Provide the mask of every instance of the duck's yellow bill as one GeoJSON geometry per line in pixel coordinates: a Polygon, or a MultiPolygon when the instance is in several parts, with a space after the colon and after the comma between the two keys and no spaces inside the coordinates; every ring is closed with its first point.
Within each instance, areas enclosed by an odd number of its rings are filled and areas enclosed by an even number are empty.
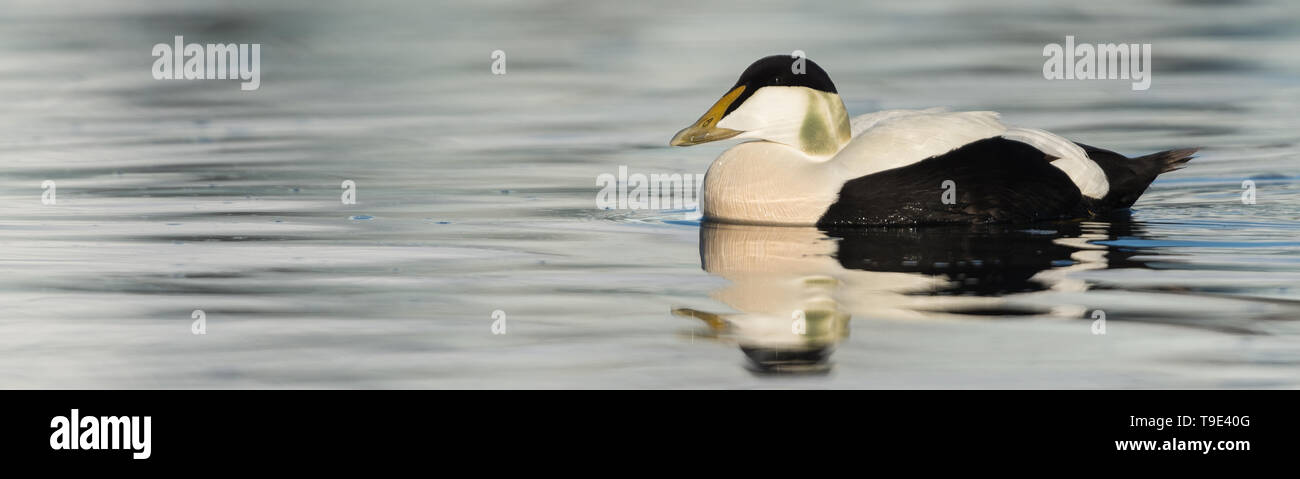
{"type": "Polygon", "coordinates": [[[670,141],[670,146],[689,146],[733,137],[741,133],[741,131],[720,128],[716,126],[732,103],[744,92],[746,86],[742,85],[731,90],[720,99],[701,117],[694,124],[679,131],[670,141]]]}

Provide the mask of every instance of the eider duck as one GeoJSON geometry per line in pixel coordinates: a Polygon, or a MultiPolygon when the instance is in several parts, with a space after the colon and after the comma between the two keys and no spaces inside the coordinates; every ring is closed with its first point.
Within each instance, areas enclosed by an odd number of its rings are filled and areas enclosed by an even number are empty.
{"type": "Polygon", "coordinates": [[[1047,220],[1095,217],[1130,207],[1158,175],[1181,168],[1197,149],[1176,149],[1134,158],[1071,141],[1040,129],[1010,127],[1000,122],[997,113],[988,111],[950,112],[938,109],[882,111],[851,118],[827,73],[813,61],[801,57],[803,69],[794,68],[796,57],[777,55],[759,59],[743,72],[737,82],[697,122],[674,135],[671,146],[687,146],[731,138],[760,140],[741,143],[725,151],[710,165],[705,178],[702,204],[705,220],[745,224],[839,226],[956,223],[1022,223],[1047,220]]]}

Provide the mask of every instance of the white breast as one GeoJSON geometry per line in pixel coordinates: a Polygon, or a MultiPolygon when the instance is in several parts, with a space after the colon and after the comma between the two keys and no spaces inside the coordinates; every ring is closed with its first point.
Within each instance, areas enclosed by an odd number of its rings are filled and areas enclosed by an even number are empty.
{"type": "Polygon", "coordinates": [[[837,198],[842,183],[822,159],[811,157],[787,145],[766,141],[753,141],[740,144],[724,152],[710,167],[705,178],[703,200],[704,215],[710,219],[733,223],[782,225],[814,225],[837,198]]]}

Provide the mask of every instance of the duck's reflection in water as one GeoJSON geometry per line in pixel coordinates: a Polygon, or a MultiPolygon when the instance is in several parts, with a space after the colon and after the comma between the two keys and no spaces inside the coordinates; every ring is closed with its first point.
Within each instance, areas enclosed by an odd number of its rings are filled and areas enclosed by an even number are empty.
{"type": "Polygon", "coordinates": [[[831,351],[848,335],[851,316],[903,318],[958,314],[1010,315],[1015,314],[1057,314],[1082,317],[1082,308],[1063,307],[1053,312],[1009,305],[1003,295],[1052,289],[1084,290],[1087,283],[1069,278],[1069,271],[1104,268],[1126,260],[1088,242],[1136,234],[1128,221],[1110,223],[1093,221],[1027,226],[996,225],[850,229],[822,231],[815,228],[754,226],[704,223],[700,231],[700,259],[705,270],[730,282],[710,295],[739,312],[715,313],[683,308],[672,311],[677,315],[700,319],[707,325],[709,337],[737,344],[749,360],[750,370],[762,373],[816,373],[829,371],[831,351]]]}

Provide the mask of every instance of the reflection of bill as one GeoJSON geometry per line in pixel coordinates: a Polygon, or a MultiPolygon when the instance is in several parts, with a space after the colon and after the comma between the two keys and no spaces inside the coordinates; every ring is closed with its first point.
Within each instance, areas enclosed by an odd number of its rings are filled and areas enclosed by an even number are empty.
{"type": "Polygon", "coordinates": [[[749,312],[721,315],[686,308],[676,309],[672,313],[681,316],[694,317],[705,322],[717,338],[726,338],[736,342],[751,362],[756,371],[780,373],[811,372],[821,372],[829,369],[829,357],[835,345],[848,335],[849,314],[838,310],[834,301],[827,298],[811,298],[803,304],[807,309],[790,312],[785,315],[749,312]]]}
{"type": "MultiPolygon", "coordinates": [[[[700,319],[709,327],[709,337],[737,344],[747,356],[754,371],[776,373],[829,371],[829,358],[836,344],[848,337],[851,316],[905,319],[961,315],[1052,314],[1056,311],[1029,309],[1008,302],[1005,295],[1059,289],[1076,290],[1087,286],[1066,277],[1067,271],[1105,267],[1104,247],[1086,244],[1086,239],[1103,239],[1108,236],[1089,231],[1078,222],[1046,226],[1053,230],[985,225],[923,228],[878,228],[828,232],[809,227],[776,227],[706,223],[701,226],[700,240],[701,264],[707,272],[728,279],[729,285],[711,293],[711,297],[739,312],[726,314],[676,308],[675,315],[700,319]]],[[[1092,223],[1103,232],[1107,228],[1104,223],[1092,223]]],[[[1082,316],[1082,310],[1068,313],[1082,316]]]]}

